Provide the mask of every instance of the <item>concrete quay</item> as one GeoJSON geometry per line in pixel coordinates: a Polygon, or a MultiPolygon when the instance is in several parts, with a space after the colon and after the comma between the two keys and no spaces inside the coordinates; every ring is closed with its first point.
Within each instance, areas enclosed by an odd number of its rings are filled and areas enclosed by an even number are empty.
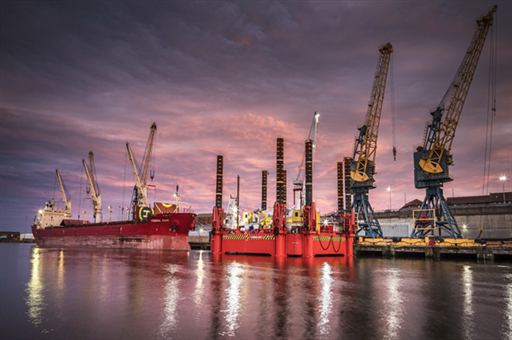
{"type": "Polygon", "coordinates": [[[487,261],[512,261],[512,247],[507,244],[496,245],[490,246],[486,245],[472,246],[442,246],[436,245],[432,246],[426,245],[396,245],[392,244],[360,244],[354,245],[354,254],[357,256],[381,256],[385,258],[403,258],[410,257],[430,259],[473,259],[487,261]]]}

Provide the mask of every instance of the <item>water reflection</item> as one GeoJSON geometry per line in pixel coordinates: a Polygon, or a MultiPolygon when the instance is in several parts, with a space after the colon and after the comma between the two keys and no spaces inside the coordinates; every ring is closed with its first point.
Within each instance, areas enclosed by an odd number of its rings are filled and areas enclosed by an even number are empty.
{"type": "Polygon", "coordinates": [[[473,331],[472,327],[473,323],[473,313],[474,315],[473,306],[473,273],[470,265],[464,265],[462,272],[462,280],[463,302],[463,325],[464,335],[466,339],[471,339],[473,336],[473,331]]]}
{"type": "Polygon", "coordinates": [[[398,332],[401,327],[403,320],[403,301],[402,294],[400,291],[400,270],[392,268],[394,269],[390,269],[386,276],[386,287],[388,294],[388,298],[386,301],[387,319],[387,323],[386,332],[384,338],[387,339],[396,339],[398,336],[398,332]]]}
{"type": "Polygon", "coordinates": [[[194,300],[195,304],[199,307],[202,305],[202,301],[204,292],[204,283],[203,283],[205,276],[205,269],[204,271],[205,264],[203,258],[203,253],[202,249],[199,253],[199,258],[197,262],[197,268],[195,271],[197,278],[194,294],[194,300]]]}
{"type": "Polygon", "coordinates": [[[30,322],[37,326],[41,325],[43,317],[43,312],[45,308],[45,304],[43,296],[43,291],[44,287],[40,276],[41,266],[41,250],[36,248],[35,247],[32,257],[31,261],[32,265],[30,281],[28,282],[26,291],[28,295],[26,301],[28,308],[28,314],[30,322]]]}
{"type": "Polygon", "coordinates": [[[324,339],[329,338],[374,339],[450,338],[457,339],[512,338],[512,267],[433,261],[407,261],[372,259],[357,259],[353,262],[345,262],[344,258],[282,259],[235,256],[218,258],[207,252],[192,252],[188,253],[100,250],[41,249],[36,247],[25,254],[24,264],[14,263],[12,268],[25,268],[7,272],[18,279],[2,279],[2,304],[14,312],[1,318],[9,320],[0,326],[0,338],[17,338],[2,330],[19,313],[22,320],[8,331],[20,338],[40,338],[43,332],[53,332],[52,338],[166,338],[223,339],[230,338],[283,339],[324,339]],[[18,312],[10,307],[17,303],[18,312]]]}
{"type": "Polygon", "coordinates": [[[179,285],[180,281],[176,274],[180,271],[180,266],[173,264],[167,264],[167,272],[165,280],[164,295],[164,306],[163,315],[164,319],[162,324],[160,328],[160,332],[161,336],[169,336],[176,329],[178,321],[177,319],[178,315],[177,308],[180,297],[179,285]]]}
{"type": "Polygon", "coordinates": [[[508,282],[506,286],[505,293],[505,299],[506,307],[504,313],[505,313],[506,327],[509,329],[506,329],[505,334],[506,334],[505,338],[510,339],[512,339],[512,274],[508,274],[504,277],[506,277],[508,282]]]}
{"type": "Polygon", "coordinates": [[[235,336],[235,331],[239,328],[238,319],[241,308],[241,291],[243,280],[242,275],[245,271],[240,263],[233,262],[227,266],[227,274],[228,287],[226,290],[226,296],[227,310],[222,311],[226,313],[225,319],[227,323],[227,331],[221,335],[226,335],[231,337],[235,336]]]}
{"type": "Polygon", "coordinates": [[[61,248],[61,250],[59,253],[58,276],[57,281],[57,286],[62,295],[64,288],[64,276],[65,272],[64,261],[64,252],[61,248]]]}
{"type": "Polygon", "coordinates": [[[331,266],[325,262],[324,262],[321,269],[322,273],[321,282],[321,293],[318,298],[320,305],[320,319],[318,324],[320,335],[328,335],[330,332],[329,321],[329,317],[331,313],[333,305],[332,294],[332,284],[333,286],[332,270],[331,266]]]}

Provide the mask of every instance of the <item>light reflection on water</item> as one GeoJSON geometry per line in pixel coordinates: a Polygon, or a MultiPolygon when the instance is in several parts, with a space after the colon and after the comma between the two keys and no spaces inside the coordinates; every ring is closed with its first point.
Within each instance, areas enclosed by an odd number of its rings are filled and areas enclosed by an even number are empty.
{"type": "Polygon", "coordinates": [[[386,281],[385,283],[388,296],[386,301],[387,319],[387,323],[386,332],[384,338],[387,339],[397,339],[403,320],[402,318],[403,314],[403,297],[401,293],[401,283],[400,271],[395,268],[388,270],[386,277],[386,281]]]}
{"type": "Polygon", "coordinates": [[[473,323],[473,313],[474,315],[473,306],[473,273],[470,265],[463,265],[462,276],[463,300],[463,313],[464,335],[465,339],[471,339],[473,335],[473,331],[472,327],[473,323]]]}
{"type": "Polygon", "coordinates": [[[179,288],[180,280],[177,276],[177,274],[180,270],[180,266],[172,264],[168,264],[166,267],[167,273],[165,279],[164,295],[163,297],[165,306],[163,311],[163,315],[164,319],[160,328],[160,335],[164,337],[168,336],[174,332],[177,326],[178,312],[178,303],[180,299],[181,294],[179,288]]]}
{"type": "Polygon", "coordinates": [[[227,331],[222,334],[227,336],[234,337],[236,329],[239,328],[238,318],[241,308],[241,288],[244,280],[242,276],[245,271],[240,263],[233,262],[229,265],[228,265],[226,278],[229,286],[226,289],[226,297],[227,309],[222,312],[226,313],[225,319],[227,323],[227,331]]]}
{"type": "Polygon", "coordinates": [[[506,275],[507,281],[505,296],[506,302],[505,301],[506,306],[505,311],[505,318],[506,322],[505,333],[507,339],[512,339],[512,273],[510,273],[506,275]]]}
{"type": "Polygon", "coordinates": [[[197,277],[196,286],[195,284],[194,300],[195,304],[199,307],[201,307],[202,300],[204,292],[204,282],[203,282],[205,278],[205,264],[203,258],[203,253],[202,249],[199,253],[199,258],[197,262],[197,268],[195,271],[195,273],[197,277]]]}
{"type": "Polygon", "coordinates": [[[27,295],[26,301],[28,309],[28,314],[30,322],[37,326],[42,325],[43,315],[43,311],[45,307],[43,292],[43,288],[44,289],[40,274],[41,268],[41,255],[39,249],[35,248],[33,253],[31,262],[32,264],[31,275],[30,280],[27,286],[27,295]]]}
{"type": "Polygon", "coordinates": [[[30,247],[30,260],[15,265],[28,271],[26,278],[14,272],[7,292],[3,281],[1,301],[10,301],[10,307],[23,310],[18,317],[12,316],[8,325],[0,326],[0,338],[183,338],[206,339],[241,338],[251,339],[292,338],[347,338],[411,339],[423,334],[425,338],[512,338],[512,265],[397,260],[325,258],[311,259],[293,258],[283,259],[237,256],[214,257],[208,252],[175,252],[45,249],[30,247]],[[17,294],[24,297],[17,305],[9,299],[17,294]]]}
{"type": "Polygon", "coordinates": [[[322,273],[321,282],[321,293],[318,298],[320,306],[320,319],[318,324],[319,330],[320,335],[328,335],[330,332],[329,320],[333,305],[332,292],[332,287],[334,279],[331,276],[332,272],[332,268],[329,264],[324,262],[321,269],[322,273]]]}
{"type": "Polygon", "coordinates": [[[62,249],[59,253],[58,275],[57,285],[58,289],[59,292],[63,292],[65,287],[65,280],[64,282],[65,276],[64,274],[65,270],[64,252],[62,249]]]}

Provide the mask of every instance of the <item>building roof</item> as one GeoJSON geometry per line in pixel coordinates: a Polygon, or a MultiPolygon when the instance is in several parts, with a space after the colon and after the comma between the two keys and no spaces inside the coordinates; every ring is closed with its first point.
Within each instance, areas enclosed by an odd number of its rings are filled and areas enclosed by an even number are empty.
{"type": "Polygon", "coordinates": [[[468,205],[478,205],[499,204],[503,204],[505,200],[507,203],[512,201],[512,192],[504,192],[506,193],[500,192],[502,193],[490,193],[489,195],[481,196],[474,196],[452,197],[448,197],[447,202],[449,206],[468,205]]]}
{"type": "MultiPolygon", "coordinates": [[[[512,192],[490,193],[489,195],[479,196],[446,197],[446,199],[449,206],[456,206],[479,205],[486,205],[503,204],[504,201],[508,204],[512,203],[512,192]],[[505,199],[503,198],[505,193],[505,199]]],[[[422,203],[419,199],[415,199],[402,206],[399,211],[411,209],[417,209],[421,207],[422,203]]]]}
{"type": "Polygon", "coordinates": [[[421,207],[422,201],[419,200],[419,199],[415,199],[407,203],[402,207],[398,210],[400,211],[403,210],[412,209],[416,209],[420,207],[421,207]]]}

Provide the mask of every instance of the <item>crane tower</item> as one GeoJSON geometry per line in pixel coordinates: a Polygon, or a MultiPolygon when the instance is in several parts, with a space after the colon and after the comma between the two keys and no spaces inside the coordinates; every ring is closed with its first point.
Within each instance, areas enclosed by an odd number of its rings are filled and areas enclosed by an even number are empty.
{"type": "Polygon", "coordinates": [[[379,56],[372,89],[369,103],[364,125],[358,129],[360,133],[355,139],[350,175],[351,179],[351,192],[353,196],[353,201],[352,208],[357,215],[358,225],[357,233],[364,231],[366,236],[371,237],[383,237],[382,230],[369,201],[368,194],[369,190],[374,189],[375,160],[377,148],[377,144],[378,132],[384,97],[387,78],[391,56],[393,51],[391,43],[387,43],[379,48],[380,55],[379,56]]]}
{"type": "Polygon", "coordinates": [[[433,235],[436,229],[440,237],[463,238],[455,219],[443,195],[442,184],[453,180],[449,173],[449,167],[453,163],[451,151],[451,147],[457,126],[473,77],[486,37],[493,20],[493,15],[497,8],[496,4],[487,14],[477,19],[477,27],[469,46],[451,84],[438,106],[431,114],[433,118],[431,123],[427,125],[425,130],[423,146],[419,146],[414,154],[414,167],[415,187],[419,189],[426,188],[426,195],[419,210],[414,211],[414,229],[410,237],[424,237],[428,235],[433,235]]]}

